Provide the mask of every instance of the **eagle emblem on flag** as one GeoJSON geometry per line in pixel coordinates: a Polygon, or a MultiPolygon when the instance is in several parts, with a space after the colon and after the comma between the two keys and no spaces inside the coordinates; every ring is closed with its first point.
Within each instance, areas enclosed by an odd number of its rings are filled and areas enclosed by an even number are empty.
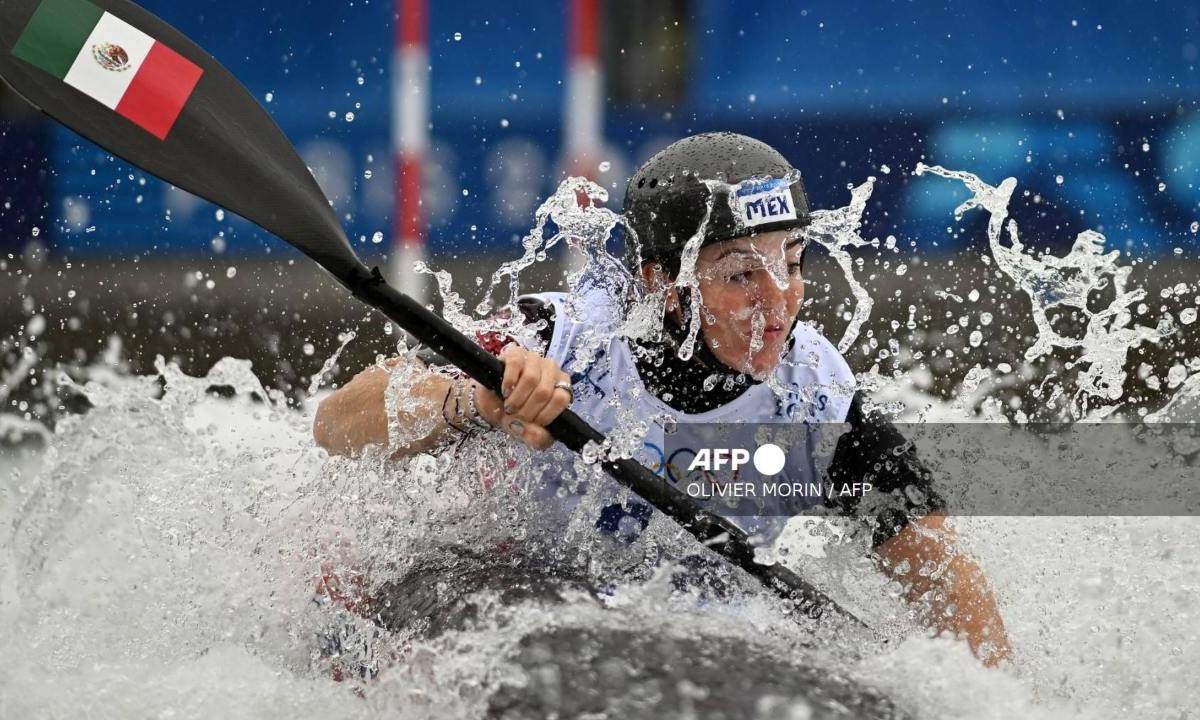
{"type": "Polygon", "coordinates": [[[111,43],[100,43],[92,46],[92,54],[97,63],[104,69],[115,72],[122,72],[128,70],[130,66],[128,52],[119,45],[111,43]]]}

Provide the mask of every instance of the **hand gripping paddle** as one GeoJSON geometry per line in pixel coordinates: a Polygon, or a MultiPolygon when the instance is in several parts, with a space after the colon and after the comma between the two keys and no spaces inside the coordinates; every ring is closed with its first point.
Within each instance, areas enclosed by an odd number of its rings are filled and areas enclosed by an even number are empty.
{"type": "MultiPolygon", "coordinates": [[[[378,269],[368,269],[356,255],[314,177],[270,116],[229,72],[192,41],[161,20],[128,0],[0,0],[0,77],[31,104],[95,144],[178,187],[233,211],[288,242],[328,271],[358,299],[371,306],[489,389],[499,393],[503,364],[432,311],[386,284],[378,269]]],[[[866,625],[784,566],[757,564],[745,532],[725,519],[700,509],[685,495],[631,459],[602,461],[601,465],[611,476],[681,525],[689,533],[813,617],[830,608],[859,625],[866,625]]],[[[568,409],[547,427],[554,438],[579,453],[588,442],[602,443],[605,437],[568,409]]]]}

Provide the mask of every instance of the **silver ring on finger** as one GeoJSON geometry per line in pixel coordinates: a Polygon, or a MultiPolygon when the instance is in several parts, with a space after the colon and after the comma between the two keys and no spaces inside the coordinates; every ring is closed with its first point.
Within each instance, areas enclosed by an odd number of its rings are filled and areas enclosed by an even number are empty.
{"type": "Polygon", "coordinates": [[[554,386],[555,389],[561,389],[567,391],[573,402],[574,397],[572,385],[566,381],[559,381],[554,386]]]}

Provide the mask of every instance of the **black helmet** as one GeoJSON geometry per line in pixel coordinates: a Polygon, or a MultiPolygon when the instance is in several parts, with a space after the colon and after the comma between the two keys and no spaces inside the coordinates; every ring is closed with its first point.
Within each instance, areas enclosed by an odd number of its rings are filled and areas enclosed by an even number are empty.
{"type": "Polygon", "coordinates": [[[677,275],[684,245],[697,233],[705,217],[711,195],[715,194],[702,246],[760,232],[805,227],[810,221],[809,203],[798,171],[777,151],[759,140],[731,132],[697,134],[674,142],[643,164],[629,181],[624,200],[624,217],[638,239],[626,236],[625,261],[630,270],[637,275],[643,262],[658,261],[671,276],[677,275]],[[725,184],[712,191],[706,182],[715,180],[725,184]]]}

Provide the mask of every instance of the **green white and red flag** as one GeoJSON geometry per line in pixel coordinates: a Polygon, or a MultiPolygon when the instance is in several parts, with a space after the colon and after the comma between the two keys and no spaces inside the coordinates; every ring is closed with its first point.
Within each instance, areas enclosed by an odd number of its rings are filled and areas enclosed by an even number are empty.
{"type": "Polygon", "coordinates": [[[112,14],[85,0],[42,0],[12,50],[13,55],[55,76],[164,141],[203,74],[202,69],[166,45],[112,14]]]}

